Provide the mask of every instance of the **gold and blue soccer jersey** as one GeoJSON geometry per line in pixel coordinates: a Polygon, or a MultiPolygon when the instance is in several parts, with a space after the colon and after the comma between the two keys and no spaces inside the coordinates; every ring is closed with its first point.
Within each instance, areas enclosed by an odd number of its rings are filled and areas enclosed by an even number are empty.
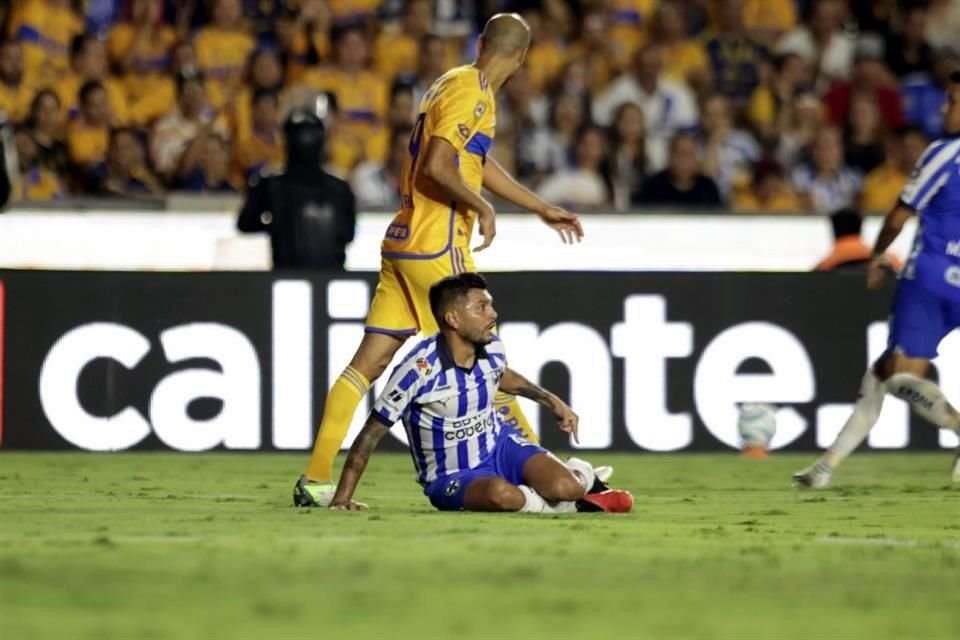
{"type": "Polygon", "coordinates": [[[12,38],[22,43],[24,51],[25,81],[32,86],[40,88],[53,86],[68,70],[68,49],[73,37],[83,33],[83,22],[72,10],[59,8],[50,4],[47,0],[27,0],[13,7],[9,19],[8,32],[12,38]]]}
{"type": "Polygon", "coordinates": [[[382,245],[383,258],[411,258],[424,259],[441,256],[455,246],[465,247],[471,238],[476,215],[463,204],[451,201],[438,186],[420,174],[420,161],[431,137],[443,138],[454,147],[461,176],[468,187],[477,192],[481,190],[484,163],[493,141],[495,125],[495,98],[487,80],[476,67],[469,65],[454,68],[436,80],[420,102],[419,113],[408,147],[409,153],[404,163],[401,179],[401,208],[388,229],[382,245]]]}

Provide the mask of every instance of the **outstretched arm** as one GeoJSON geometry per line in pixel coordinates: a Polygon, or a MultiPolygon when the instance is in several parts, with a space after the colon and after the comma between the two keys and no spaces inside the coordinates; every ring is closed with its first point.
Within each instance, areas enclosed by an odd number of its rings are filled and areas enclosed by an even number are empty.
{"type": "Polygon", "coordinates": [[[377,418],[371,415],[349,450],[334,497],[329,508],[347,510],[365,510],[365,505],[353,502],[352,498],[358,483],[368,463],[370,456],[384,435],[388,432],[388,428],[377,418]]]}
{"type": "Polygon", "coordinates": [[[571,243],[575,241],[580,241],[584,234],[579,218],[574,214],[559,207],[552,206],[511,177],[493,157],[487,155],[483,169],[483,186],[499,197],[517,206],[535,213],[549,226],[559,233],[564,243],[571,243]]]}
{"type": "Polygon", "coordinates": [[[550,409],[556,415],[560,430],[572,434],[575,442],[579,442],[578,437],[578,417],[567,404],[554,394],[533,383],[510,368],[506,368],[499,384],[499,389],[508,394],[521,396],[532,400],[550,409]]]}

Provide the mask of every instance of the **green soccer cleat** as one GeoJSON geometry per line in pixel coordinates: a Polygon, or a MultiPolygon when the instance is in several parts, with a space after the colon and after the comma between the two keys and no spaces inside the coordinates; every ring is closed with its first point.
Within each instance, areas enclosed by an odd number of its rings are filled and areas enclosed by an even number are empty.
{"type": "Polygon", "coordinates": [[[337,486],[331,482],[321,483],[310,481],[302,474],[293,488],[293,505],[296,507],[328,507],[332,501],[337,486]]]}

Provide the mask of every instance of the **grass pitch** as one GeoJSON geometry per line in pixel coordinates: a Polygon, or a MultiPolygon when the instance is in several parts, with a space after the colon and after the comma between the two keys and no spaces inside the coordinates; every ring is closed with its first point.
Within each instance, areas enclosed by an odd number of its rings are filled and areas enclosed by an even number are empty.
{"type": "Polygon", "coordinates": [[[616,465],[615,484],[635,493],[636,511],[626,516],[586,515],[548,517],[435,513],[414,483],[408,455],[375,454],[358,496],[373,507],[363,514],[296,510],[289,506],[291,487],[307,455],[31,454],[0,453],[0,637],[21,640],[32,638],[480,638],[902,638],[957,638],[960,631],[960,490],[948,485],[949,454],[855,455],[837,475],[837,487],[824,492],[800,492],[788,486],[790,473],[813,459],[810,455],[776,455],[765,461],[744,460],[734,455],[586,455],[592,462],[616,465]]]}

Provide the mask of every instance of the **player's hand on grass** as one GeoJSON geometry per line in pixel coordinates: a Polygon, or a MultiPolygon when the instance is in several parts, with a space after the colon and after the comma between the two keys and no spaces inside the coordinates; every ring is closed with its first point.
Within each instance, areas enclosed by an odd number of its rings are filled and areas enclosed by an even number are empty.
{"type": "Polygon", "coordinates": [[[478,211],[478,223],[480,235],[484,238],[483,243],[474,249],[474,251],[482,251],[491,245],[496,234],[496,228],[495,211],[492,205],[485,203],[486,207],[478,211]]]}
{"type": "Polygon", "coordinates": [[[350,500],[334,500],[329,506],[330,510],[345,511],[363,511],[368,509],[368,505],[350,500]]]}
{"type": "Polygon", "coordinates": [[[571,244],[580,241],[584,234],[581,223],[577,215],[562,208],[550,205],[543,210],[539,215],[542,221],[553,229],[558,232],[562,240],[566,244],[571,244]]]}
{"type": "Polygon", "coordinates": [[[579,418],[575,412],[567,405],[561,401],[557,401],[554,411],[558,421],[558,425],[561,431],[572,434],[575,443],[579,443],[578,434],[578,430],[579,418]]]}
{"type": "Polygon", "coordinates": [[[867,285],[868,289],[873,290],[880,288],[884,283],[887,273],[890,269],[890,265],[884,254],[871,258],[867,268],[867,285]]]}

